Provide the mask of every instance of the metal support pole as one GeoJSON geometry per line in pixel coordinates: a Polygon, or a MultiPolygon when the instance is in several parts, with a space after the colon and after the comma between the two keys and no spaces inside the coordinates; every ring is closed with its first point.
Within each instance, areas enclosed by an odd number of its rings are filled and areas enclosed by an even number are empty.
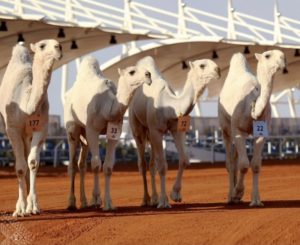
{"type": "Polygon", "coordinates": [[[291,89],[289,89],[288,96],[288,100],[289,110],[292,118],[296,118],[296,115],[295,104],[293,90],[291,89]]]}
{"type": "Polygon", "coordinates": [[[65,0],[65,21],[71,21],[69,22],[73,21],[73,15],[71,3],[72,0],[65,0]]]}
{"type": "Polygon", "coordinates": [[[15,0],[15,4],[14,7],[16,14],[20,16],[23,15],[23,11],[22,0],[15,0]]]}
{"type": "Polygon", "coordinates": [[[232,0],[227,0],[227,5],[228,21],[228,29],[227,38],[230,39],[236,39],[235,27],[234,22],[234,13],[235,9],[234,9],[232,4],[232,0]]]}
{"type": "Polygon", "coordinates": [[[280,17],[281,15],[279,11],[278,4],[277,0],[274,0],[274,42],[278,43],[282,43],[281,29],[280,26],[280,17]]]}
{"type": "Polygon", "coordinates": [[[178,0],[178,25],[177,34],[180,36],[185,36],[187,35],[186,26],[185,16],[184,12],[185,4],[183,1],[184,0],[178,0]]]}
{"type": "Polygon", "coordinates": [[[61,92],[61,99],[63,106],[65,102],[65,94],[68,88],[68,64],[64,64],[62,67],[62,75],[61,92]]]}

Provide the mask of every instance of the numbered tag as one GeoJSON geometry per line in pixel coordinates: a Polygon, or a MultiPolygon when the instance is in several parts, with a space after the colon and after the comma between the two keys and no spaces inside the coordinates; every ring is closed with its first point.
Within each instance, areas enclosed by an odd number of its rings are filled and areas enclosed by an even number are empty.
{"type": "Polygon", "coordinates": [[[107,127],[107,131],[106,136],[107,134],[107,139],[118,140],[120,139],[120,136],[122,132],[122,125],[121,123],[117,124],[118,123],[113,123],[109,122],[107,127]]]}
{"type": "Polygon", "coordinates": [[[261,136],[266,137],[270,134],[268,134],[268,130],[267,123],[264,121],[253,121],[253,136],[255,137],[259,137],[261,136]]]}
{"type": "Polygon", "coordinates": [[[28,119],[27,117],[26,126],[26,132],[29,133],[35,132],[37,131],[41,131],[42,129],[42,125],[41,121],[42,123],[41,116],[39,115],[31,115],[28,119]]]}
{"type": "Polygon", "coordinates": [[[188,115],[186,116],[179,116],[178,119],[177,131],[187,132],[189,130],[190,126],[190,116],[188,115]]]}

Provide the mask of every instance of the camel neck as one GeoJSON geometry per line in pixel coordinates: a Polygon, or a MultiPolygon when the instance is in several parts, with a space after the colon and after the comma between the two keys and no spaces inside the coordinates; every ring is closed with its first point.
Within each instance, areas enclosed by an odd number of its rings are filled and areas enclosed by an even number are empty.
{"type": "Polygon", "coordinates": [[[260,116],[266,107],[270,99],[271,93],[272,93],[273,83],[273,77],[275,72],[267,70],[258,63],[257,70],[257,76],[258,82],[260,86],[260,93],[257,99],[256,98],[255,109],[256,114],[260,116]]]}
{"type": "Polygon", "coordinates": [[[128,107],[128,106],[133,94],[133,92],[127,85],[127,84],[121,81],[119,81],[117,91],[117,93],[113,102],[110,114],[110,118],[113,118],[113,120],[120,120],[124,115],[128,107]]]}
{"type": "Polygon", "coordinates": [[[177,96],[176,110],[177,112],[179,108],[181,114],[186,115],[190,113],[193,109],[199,97],[203,92],[205,88],[205,84],[202,80],[202,78],[199,78],[191,69],[187,75],[187,79],[184,86],[181,94],[177,96]],[[199,86],[195,86],[195,84],[199,84],[199,86]]]}
{"type": "Polygon", "coordinates": [[[32,68],[33,79],[32,82],[31,92],[28,103],[28,107],[30,107],[33,111],[28,112],[30,113],[30,114],[37,111],[42,103],[47,99],[47,90],[50,82],[52,69],[54,61],[53,59],[45,60],[38,58],[34,58],[32,68]]]}

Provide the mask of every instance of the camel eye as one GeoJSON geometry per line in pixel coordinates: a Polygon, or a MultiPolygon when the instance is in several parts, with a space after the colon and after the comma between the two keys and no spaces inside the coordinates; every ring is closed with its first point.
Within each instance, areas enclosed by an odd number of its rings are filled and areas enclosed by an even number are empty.
{"type": "Polygon", "coordinates": [[[266,54],[265,57],[267,59],[271,58],[270,57],[270,54],[266,54]]]}
{"type": "Polygon", "coordinates": [[[135,74],[135,70],[132,70],[128,73],[132,76],[135,74]]]}
{"type": "Polygon", "coordinates": [[[206,68],[205,67],[205,64],[201,64],[200,67],[202,69],[206,68]]]}
{"type": "Polygon", "coordinates": [[[43,43],[41,44],[39,45],[41,46],[39,46],[42,51],[44,49],[46,45],[43,43]]]}

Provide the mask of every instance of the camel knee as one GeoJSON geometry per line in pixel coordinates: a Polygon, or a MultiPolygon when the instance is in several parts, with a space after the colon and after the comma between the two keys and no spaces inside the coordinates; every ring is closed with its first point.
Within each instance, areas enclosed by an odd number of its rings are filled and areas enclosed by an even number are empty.
{"type": "Polygon", "coordinates": [[[81,159],[78,163],[78,169],[81,171],[85,171],[86,169],[86,162],[82,160],[81,159]]]}
{"type": "Polygon", "coordinates": [[[140,174],[145,174],[147,170],[146,166],[146,162],[142,160],[139,160],[138,162],[138,166],[140,174]]]}
{"type": "Polygon", "coordinates": [[[99,157],[97,155],[96,157],[92,157],[91,163],[92,171],[100,171],[101,167],[101,161],[99,157]]]}
{"type": "Polygon", "coordinates": [[[16,169],[16,174],[19,179],[25,177],[27,171],[27,167],[19,167],[17,168],[16,169]]]}
{"type": "Polygon", "coordinates": [[[111,176],[112,174],[112,167],[106,166],[104,166],[103,169],[105,176],[111,176]]]}
{"type": "Polygon", "coordinates": [[[183,158],[185,159],[180,159],[179,162],[179,166],[181,166],[182,168],[186,168],[189,164],[190,166],[190,162],[188,158],[183,158]]]}
{"type": "Polygon", "coordinates": [[[166,175],[167,169],[167,164],[165,163],[163,164],[160,166],[159,165],[158,171],[161,176],[162,176],[166,175]]]}
{"type": "Polygon", "coordinates": [[[251,168],[253,173],[260,173],[261,165],[259,164],[252,164],[251,168]]]}
{"type": "Polygon", "coordinates": [[[33,159],[28,162],[28,166],[31,172],[32,171],[37,171],[39,166],[39,161],[35,160],[37,159],[33,159]]]}

